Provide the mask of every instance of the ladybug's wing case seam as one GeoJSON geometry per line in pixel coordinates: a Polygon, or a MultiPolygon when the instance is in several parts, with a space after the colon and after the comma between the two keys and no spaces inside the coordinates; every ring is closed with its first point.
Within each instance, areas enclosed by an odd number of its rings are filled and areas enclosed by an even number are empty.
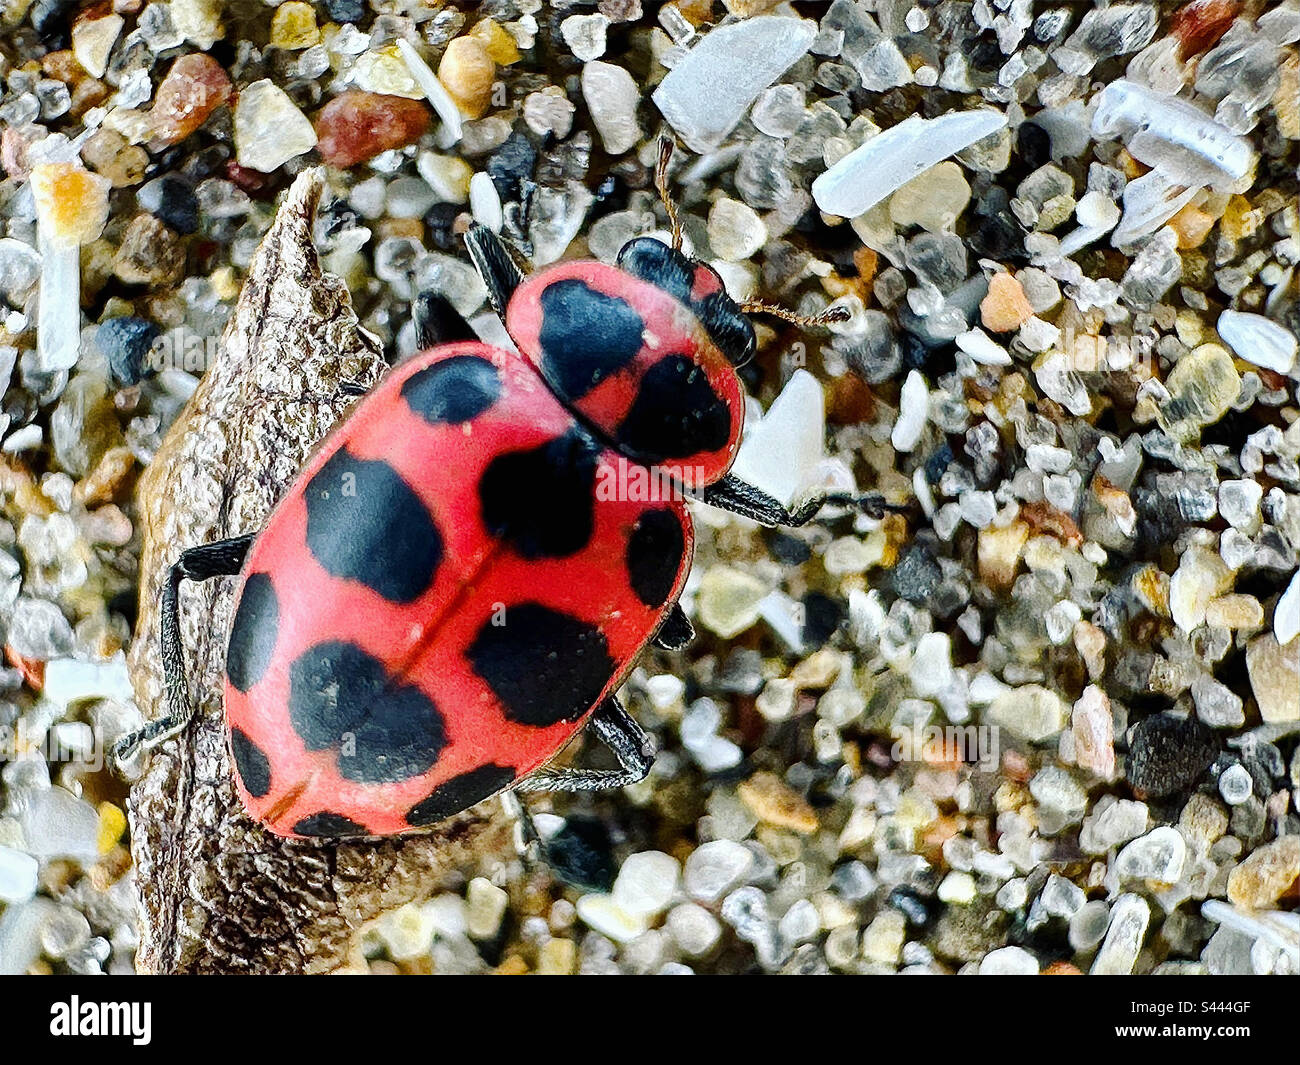
{"type": "Polygon", "coordinates": [[[249,555],[244,582],[265,573],[275,606],[241,623],[265,629],[274,648],[265,670],[249,684],[226,683],[226,702],[235,745],[268,758],[271,782],[262,796],[240,789],[250,810],[281,834],[393,834],[471,805],[547,761],[571,738],[602,698],[615,691],[679,594],[688,570],[693,534],[684,502],[627,499],[637,467],[593,443],[522,358],[469,341],[437,349],[398,367],[329,440],[279,506],[249,555]]]}

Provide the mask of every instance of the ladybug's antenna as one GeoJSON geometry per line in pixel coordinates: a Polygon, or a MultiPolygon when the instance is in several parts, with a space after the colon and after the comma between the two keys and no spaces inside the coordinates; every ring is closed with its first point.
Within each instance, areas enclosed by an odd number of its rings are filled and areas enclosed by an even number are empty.
{"type": "Polygon", "coordinates": [[[674,251],[678,251],[682,248],[683,237],[682,226],[675,203],[668,188],[668,170],[674,149],[674,143],[672,137],[666,134],[660,137],[654,177],[655,186],[664,205],[671,227],[671,246],[674,251]]]}
{"type": "Polygon", "coordinates": [[[811,316],[800,315],[785,308],[759,300],[750,300],[739,303],[739,307],[742,312],[750,314],[759,313],[766,314],[805,327],[819,326],[846,321],[851,317],[849,310],[843,306],[833,307],[819,314],[811,316]]]}

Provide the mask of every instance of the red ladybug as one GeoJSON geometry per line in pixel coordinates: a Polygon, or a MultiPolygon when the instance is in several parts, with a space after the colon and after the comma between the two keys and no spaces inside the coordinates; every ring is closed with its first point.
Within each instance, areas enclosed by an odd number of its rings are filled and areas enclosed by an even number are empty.
{"type": "Polygon", "coordinates": [[[224,700],[240,797],[251,815],[277,835],[303,837],[381,836],[423,828],[505,790],[586,790],[630,784],[648,774],[653,746],[614,694],[648,642],[679,648],[693,633],[677,602],[690,567],[694,530],[680,491],[627,491],[635,481],[688,488],[700,498],[767,524],[798,525],[812,518],[823,499],[792,513],[768,495],[728,475],[741,435],[744,390],[734,368],[754,353],[754,330],[713,269],[652,238],[632,240],[614,267],[591,261],[559,263],[526,280],[493,233],[475,226],[466,238],[470,253],[521,356],[479,342],[443,301],[425,297],[416,308],[421,353],[394,368],[319,448],[261,532],[188,549],[171,569],[162,604],[162,648],[170,713],[117,745],[120,758],[178,732],[191,717],[177,623],[179,582],[241,573],[227,652],[224,700]],[[546,769],[547,762],[588,722],[620,762],[614,770],[546,769]]]}

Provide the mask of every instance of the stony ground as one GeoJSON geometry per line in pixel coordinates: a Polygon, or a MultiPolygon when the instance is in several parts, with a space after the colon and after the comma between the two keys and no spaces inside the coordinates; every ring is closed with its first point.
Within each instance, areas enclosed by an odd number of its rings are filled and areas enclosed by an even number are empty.
{"type": "Polygon", "coordinates": [[[805,530],[772,533],[699,506],[696,566],[685,602],[701,637],[687,653],[648,655],[623,693],[662,751],[648,780],[614,795],[532,800],[551,862],[514,866],[383,918],[359,946],[354,966],[377,971],[888,972],[1300,972],[1300,637],[1300,407],[1296,366],[1300,3],[1036,4],[1023,0],[840,0],[824,3],[495,0],[475,7],[352,0],[118,0],[81,7],[66,0],[11,0],[0,12],[0,379],[0,608],[6,663],[0,674],[0,972],[131,971],[135,902],[121,782],[101,764],[103,744],[139,722],[123,663],[135,612],[134,481],[210,359],[277,196],[304,166],[326,162],[334,195],[316,234],[328,267],[347,280],[362,320],[396,360],[412,348],[408,301],[422,288],[446,294],[489,337],[499,337],[458,238],[471,217],[497,228],[537,265],[583,254],[611,261],[627,238],[667,227],[651,181],[659,134],[680,141],[671,177],[692,254],[714,263],[733,293],[809,314],[842,305],[848,321],[803,332],[777,318],[760,318],[760,357],[743,371],[754,408],[738,470],[786,500],[818,486],[877,490],[913,511],[879,520],[831,509],[805,530]]]}

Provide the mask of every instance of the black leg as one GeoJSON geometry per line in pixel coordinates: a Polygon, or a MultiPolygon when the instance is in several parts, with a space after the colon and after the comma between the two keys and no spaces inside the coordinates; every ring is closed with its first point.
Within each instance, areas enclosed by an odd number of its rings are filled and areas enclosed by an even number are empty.
{"type": "Polygon", "coordinates": [[[755,521],[766,526],[800,527],[811,521],[824,505],[829,504],[859,509],[870,517],[880,518],[889,512],[906,512],[912,509],[911,504],[891,504],[877,493],[852,494],[848,493],[825,493],[813,496],[793,511],[784,506],[771,495],[729,474],[718,481],[706,487],[700,496],[704,502],[755,521]]]}
{"type": "Polygon", "coordinates": [[[654,759],[654,746],[652,741],[615,697],[611,696],[603,702],[589,722],[596,735],[615,755],[620,765],[620,769],[606,770],[561,768],[557,769],[542,768],[520,781],[513,790],[519,792],[572,791],[592,791],[625,786],[640,781],[648,774],[654,759]]]}
{"type": "Polygon", "coordinates": [[[692,625],[679,604],[674,604],[673,608],[654,636],[652,641],[655,646],[664,650],[674,651],[682,649],[694,639],[695,633],[692,625]]]}
{"type": "Polygon", "coordinates": [[[417,351],[423,351],[444,343],[467,340],[476,340],[477,336],[464,318],[445,297],[429,292],[422,292],[416,298],[412,311],[415,330],[417,351]]]}
{"type": "Polygon", "coordinates": [[[761,490],[727,473],[721,480],[706,487],[700,497],[706,503],[748,518],[769,527],[776,526],[798,527],[807,524],[820,509],[824,501],[822,497],[816,496],[802,504],[797,510],[791,511],[774,498],[761,490]]]}
{"type": "Polygon", "coordinates": [[[515,290],[523,280],[522,272],[498,236],[481,224],[473,223],[465,236],[466,245],[472,262],[487,287],[489,301],[498,317],[504,321],[506,309],[515,290]]]}
{"type": "Polygon", "coordinates": [[[161,650],[168,712],[162,717],[149,722],[145,727],[118,740],[112,751],[113,760],[119,763],[132,757],[138,750],[153,747],[182,730],[193,717],[195,709],[189,698],[179,622],[179,590],[182,580],[202,581],[214,577],[238,574],[256,534],[248,534],[187,549],[170,569],[163,591],[161,610],[161,650]]]}

